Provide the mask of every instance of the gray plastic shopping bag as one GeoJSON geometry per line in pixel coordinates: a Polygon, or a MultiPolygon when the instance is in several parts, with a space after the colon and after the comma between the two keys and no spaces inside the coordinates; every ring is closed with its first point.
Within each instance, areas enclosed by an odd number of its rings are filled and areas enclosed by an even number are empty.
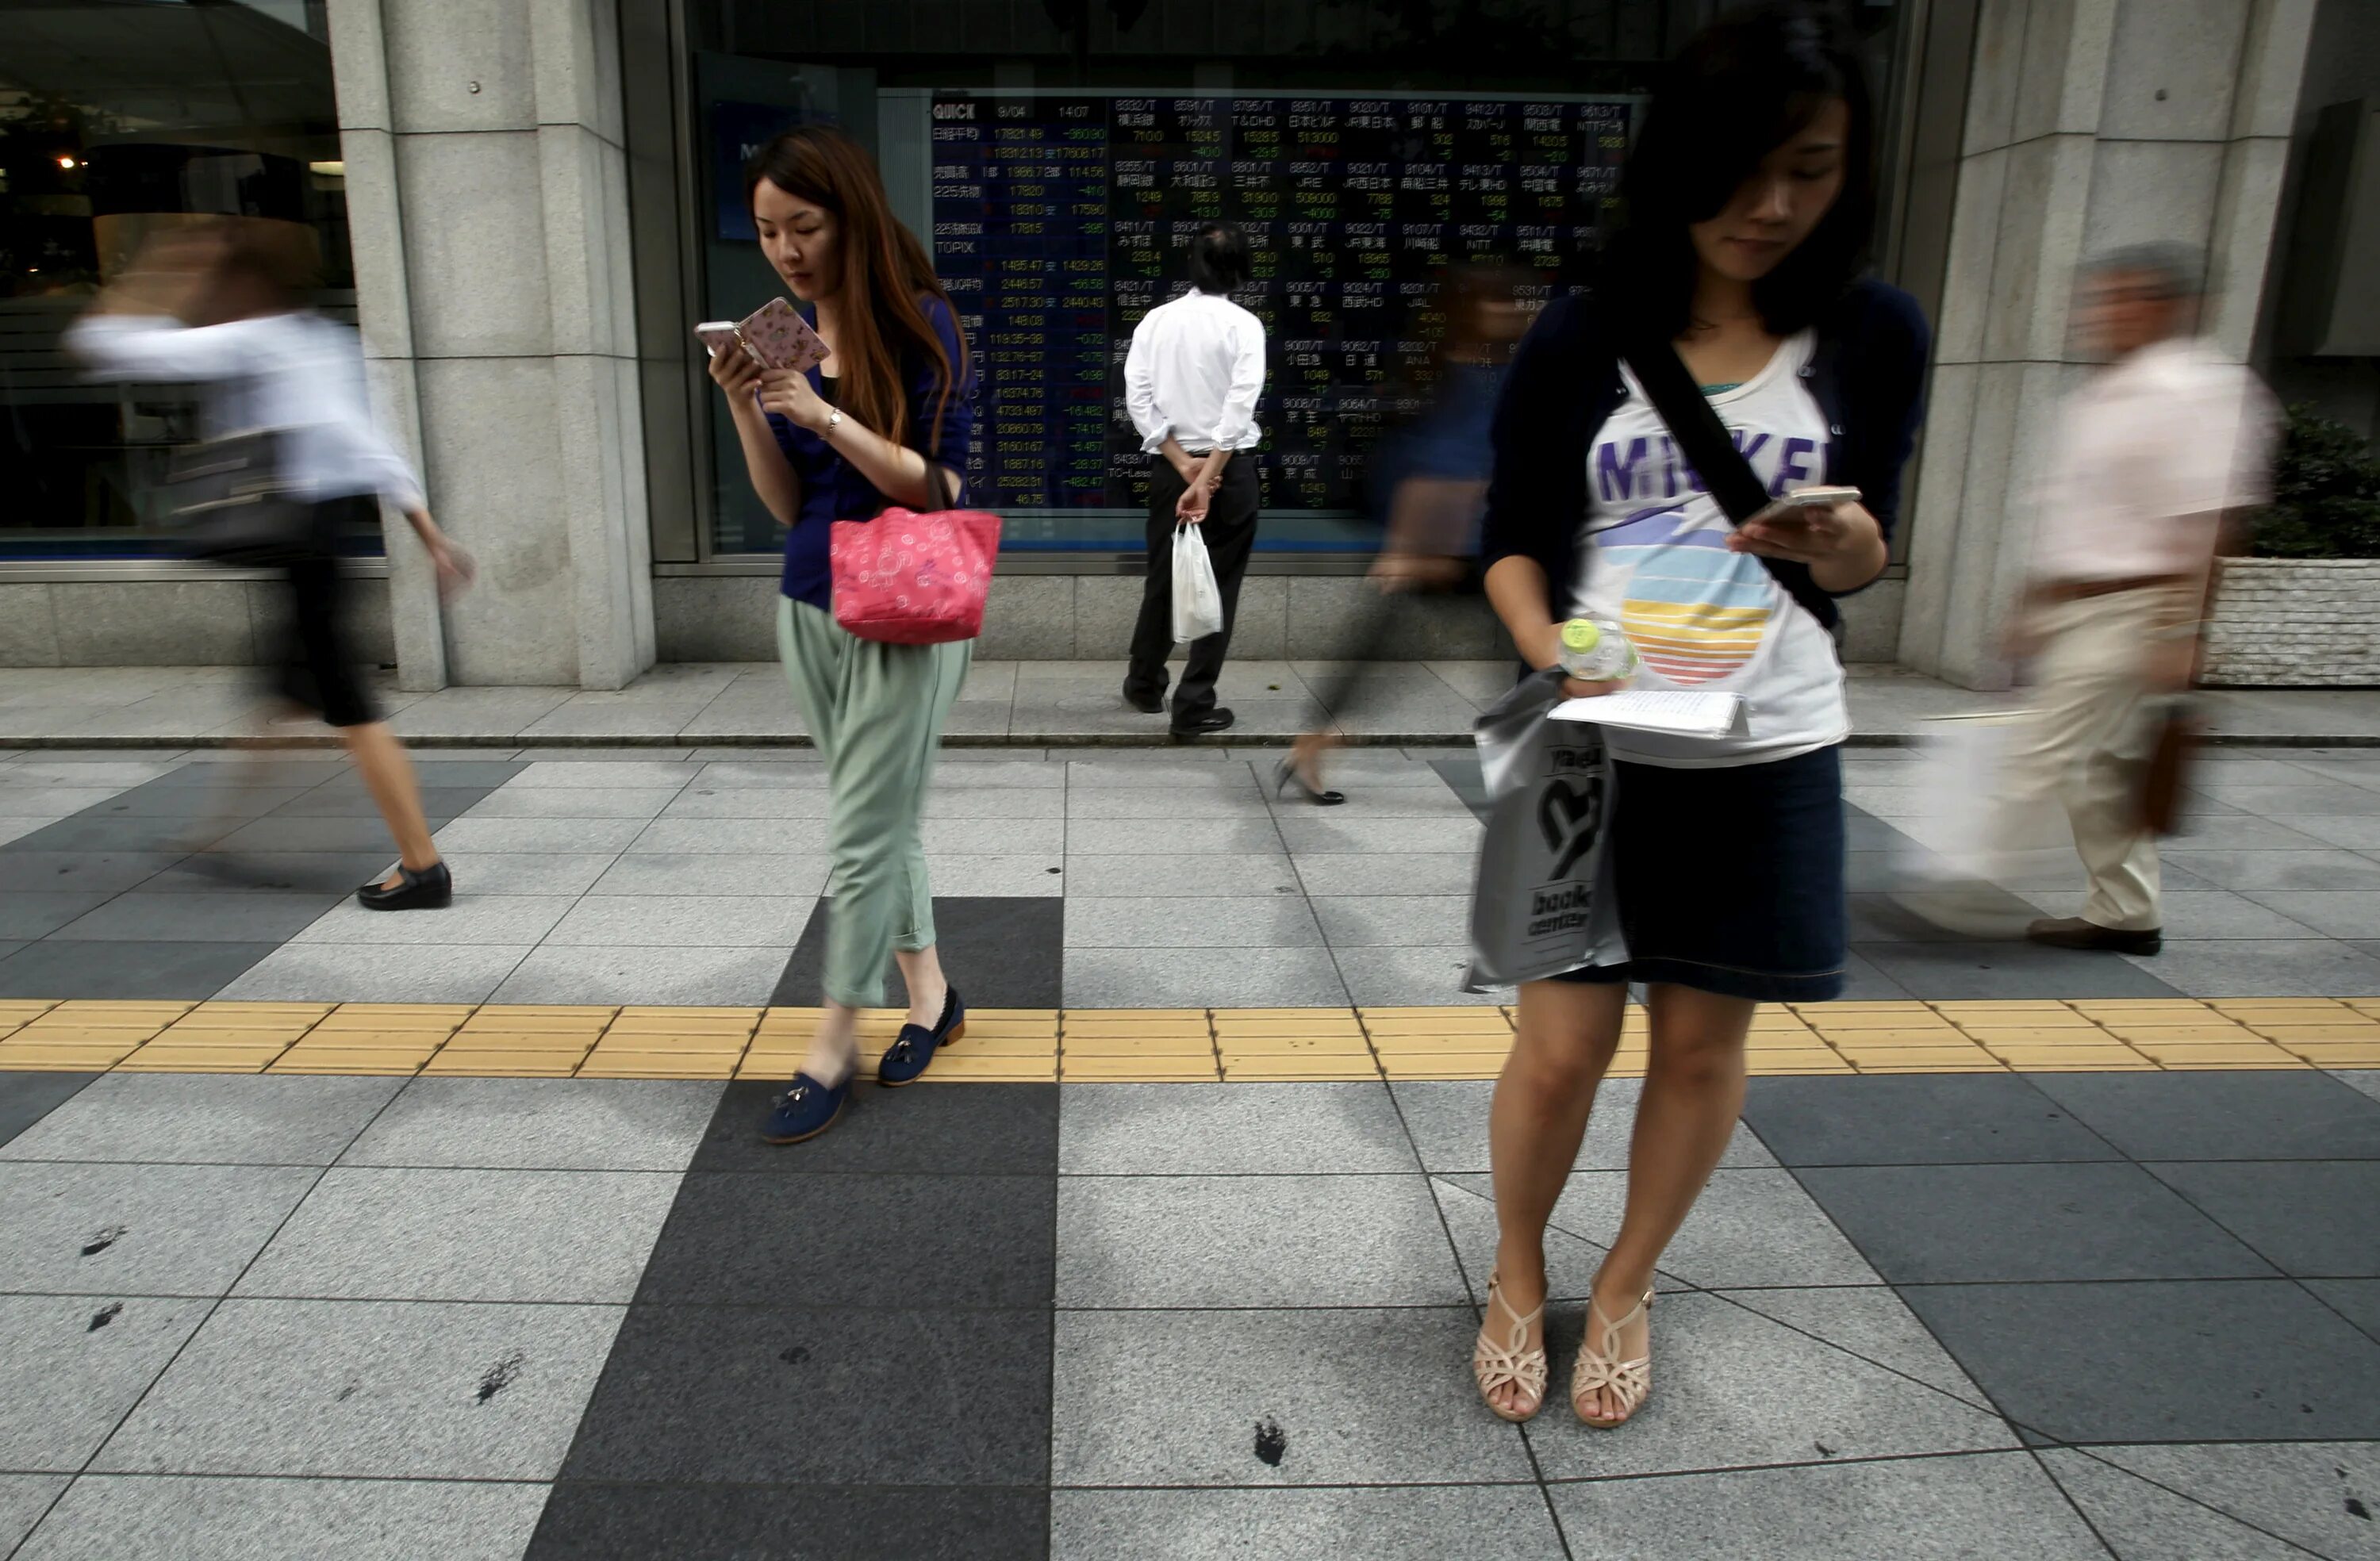
{"type": "Polygon", "coordinates": [[[1490,808],[1475,875],[1471,914],[1473,961],[1465,990],[1542,979],[1583,967],[1621,964],[1628,957],[1614,897],[1608,834],[1616,797],[1616,777],[1598,726],[1548,720],[1548,712],[1563,699],[1559,671],[1527,677],[1476,720],[1474,732],[1490,808]]]}

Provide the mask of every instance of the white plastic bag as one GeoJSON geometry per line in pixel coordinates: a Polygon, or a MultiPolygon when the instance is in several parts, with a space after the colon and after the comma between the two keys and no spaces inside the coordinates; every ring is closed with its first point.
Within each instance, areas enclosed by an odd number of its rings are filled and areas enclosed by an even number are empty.
{"type": "Polygon", "coordinates": [[[1172,588],[1172,631],[1176,643],[1184,643],[1221,632],[1224,623],[1220,589],[1201,532],[1200,525],[1178,524],[1173,534],[1172,588]]]}

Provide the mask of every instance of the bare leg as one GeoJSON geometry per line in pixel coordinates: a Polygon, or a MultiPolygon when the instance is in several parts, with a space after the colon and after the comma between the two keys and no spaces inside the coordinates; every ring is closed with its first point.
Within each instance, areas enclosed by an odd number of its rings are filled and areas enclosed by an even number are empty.
{"type": "Polygon", "coordinates": [[[1293,741],[1291,756],[1294,771],[1311,790],[1322,791],[1322,763],[1324,756],[1331,749],[1343,745],[1343,739],[1334,733],[1318,731],[1303,733],[1293,741]]]}
{"type": "MultiPolygon", "coordinates": [[[[1490,1119],[1491,1163],[1500,1233],[1497,1273],[1501,1296],[1516,1315],[1525,1316],[1543,1303],[1547,1291],[1543,1234],[1577,1155],[1597,1088],[1617,1047],[1625,1003],[1625,986],[1541,980],[1520,986],[1516,1039],[1495,1089],[1490,1119]]],[[[1524,1394],[1509,1385],[1495,1396],[1502,1406],[1516,1412],[1525,1409],[1524,1394]]],[[[1528,1349],[1542,1345],[1541,1327],[1527,1342],[1528,1349]]]]}
{"type": "Polygon", "coordinates": [[[848,1078],[856,1064],[856,1009],[829,1000],[822,1004],[820,1019],[808,1054],[799,1071],[832,1090],[848,1078]]]}
{"type": "MultiPolygon", "coordinates": [[[[1623,1223],[1593,1285],[1594,1302],[1605,1319],[1616,1322],[1631,1311],[1652,1283],[1659,1259],[1686,1217],[1730,1141],[1746,1091],[1744,1043],[1755,1003],[1663,984],[1648,990],[1651,1028],[1649,1064],[1633,1131],[1623,1223]]],[[[1642,1319],[1619,1331],[1614,1351],[1621,1360],[1642,1358],[1647,1351],[1649,1325],[1642,1319]]],[[[1610,1389],[1586,1394],[1585,1410],[1597,1419],[1611,1419],[1628,1412],[1610,1389]]]]}
{"type": "Polygon", "coordinates": [[[905,1023],[931,1029],[940,1021],[948,991],[948,982],[940,962],[936,946],[916,950],[895,950],[895,960],[906,986],[910,1000],[905,1023]]]}
{"type": "MultiPolygon", "coordinates": [[[[417,776],[404,746],[384,721],[341,729],[341,736],[395,840],[401,865],[419,872],[439,861],[422,806],[417,776]]],[[[395,887],[403,880],[398,875],[392,875],[386,887],[395,887]]]]}

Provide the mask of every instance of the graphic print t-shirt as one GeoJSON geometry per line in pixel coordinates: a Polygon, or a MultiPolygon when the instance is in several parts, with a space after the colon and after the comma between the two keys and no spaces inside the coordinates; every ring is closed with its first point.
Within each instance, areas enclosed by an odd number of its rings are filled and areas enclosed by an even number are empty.
{"type": "MultiPolygon", "coordinates": [[[[1587,538],[1576,595],[1582,611],[1621,623],[1643,662],[1634,688],[1730,691],[1746,699],[1745,735],[1710,739],[1609,730],[1606,736],[1615,757],[1671,768],[1720,767],[1785,759],[1842,741],[1849,730],[1842,673],[1829,634],[1779,586],[1756,555],[1728,551],[1731,523],[1686,463],[1633,373],[1623,373],[1628,394],[1599,430],[1589,452],[1587,538]]],[[[1708,397],[1737,447],[1774,496],[1826,481],[1828,425],[1803,375],[1815,342],[1805,333],[1783,343],[1755,378],[1708,397]]]]}

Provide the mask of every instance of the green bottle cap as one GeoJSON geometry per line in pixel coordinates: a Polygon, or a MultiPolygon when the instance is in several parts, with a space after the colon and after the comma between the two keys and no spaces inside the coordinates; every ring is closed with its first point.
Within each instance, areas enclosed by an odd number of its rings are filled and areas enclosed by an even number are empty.
{"type": "Polygon", "coordinates": [[[1601,638],[1601,629],[1595,622],[1585,619],[1573,619],[1564,623],[1560,635],[1560,642],[1565,649],[1582,653],[1591,651],[1598,646],[1601,638]]]}

